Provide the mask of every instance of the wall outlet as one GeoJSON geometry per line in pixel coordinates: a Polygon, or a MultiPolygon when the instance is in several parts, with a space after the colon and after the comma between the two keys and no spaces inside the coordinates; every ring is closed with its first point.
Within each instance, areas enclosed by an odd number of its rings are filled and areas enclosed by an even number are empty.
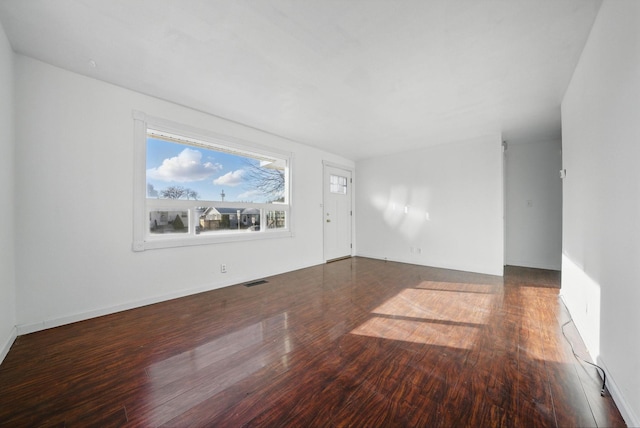
{"type": "Polygon", "coordinates": [[[220,272],[223,273],[227,273],[227,265],[225,264],[221,264],[220,267],[220,272]]]}

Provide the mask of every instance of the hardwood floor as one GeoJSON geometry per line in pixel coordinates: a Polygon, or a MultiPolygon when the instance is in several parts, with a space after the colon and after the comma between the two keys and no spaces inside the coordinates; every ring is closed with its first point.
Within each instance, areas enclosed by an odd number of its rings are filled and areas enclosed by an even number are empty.
{"type": "MultiPolygon", "coordinates": [[[[268,278],[266,283],[250,287],[238,285],[19,337],[0,367],[0,426],[95,426],[238,427],[243,426],[474,427],[497,426],[516,427],[625,426],[611,398],[600,396],[600,380],[594,368],[576,361],[560,329],[569,316],[558,297],[558,283],[544,279],[555,275],[510,268],[504,278],[360,258],[353,258],[268,278]]],[[[579,353],[588,356],[572,324],[565,328],[579,353]]]]}

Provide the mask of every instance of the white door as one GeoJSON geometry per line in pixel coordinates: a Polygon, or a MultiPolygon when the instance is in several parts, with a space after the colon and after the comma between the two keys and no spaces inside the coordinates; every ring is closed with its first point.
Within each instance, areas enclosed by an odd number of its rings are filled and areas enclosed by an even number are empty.
{"type": "Polygon", "coordinates": [[[324,257],[326,261],[352,256],[352,250],[351,221],[352,214],[351,201],[352,176],[351,171],[327,165],[324,165],[323,217],[324,231],[324,257]]]}

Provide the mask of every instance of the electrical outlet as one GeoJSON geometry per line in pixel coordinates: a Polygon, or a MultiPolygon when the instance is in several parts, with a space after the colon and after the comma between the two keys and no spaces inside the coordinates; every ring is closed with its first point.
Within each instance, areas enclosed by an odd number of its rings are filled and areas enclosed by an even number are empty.
{"type": "Polygon", "coordinates": [[[225,264],[221,264],[220,267],[220,272],[223,273],[227,273],[227,265],[225,264]]]}

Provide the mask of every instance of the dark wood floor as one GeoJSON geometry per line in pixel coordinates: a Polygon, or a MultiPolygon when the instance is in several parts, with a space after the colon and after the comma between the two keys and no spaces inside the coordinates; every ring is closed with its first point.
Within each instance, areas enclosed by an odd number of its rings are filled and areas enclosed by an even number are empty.
{"type": "MultiPolygon", "coordinates": [[[[510,268],[504,278],[360,258],[354,258],[267,278],[267,283],[250,287],[239,285],[19,337],[0,367],[0,426],[190,426],[242,426],[473,427],[502,426],[513,427],[624,426],[624,422],[610,397],[600,397],[600,379],[594,369],[575,360],[559,326],[570,318],[558,297],[558,274],[510,268]]],[[[571,323],[566,328],[579,353],[587,354],[571,323]]]]}

